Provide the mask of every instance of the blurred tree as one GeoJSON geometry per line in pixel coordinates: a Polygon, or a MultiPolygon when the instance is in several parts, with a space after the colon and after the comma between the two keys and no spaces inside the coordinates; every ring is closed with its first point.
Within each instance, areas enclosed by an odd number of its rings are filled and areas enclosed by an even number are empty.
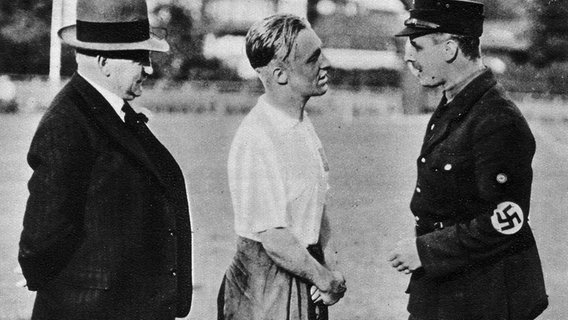
{"type": "MultiPolygon", "coordinates": [[[[484,12],[487,20],[498,20],[503,19],[507,20],[514,19],[518,18],[524,14],[526,7],[526,2],[532,0],[509,0],[505,1],[499,0],[474,0],[484,4],[484,12]]],[[[401,0],[407,10],[412,8],[413,0],[401,0]]]]}
{"type": "Polygon", "coordinates": [[[307,20],[313,25],[319,16],[317,8],[317,3],[318,5],[319,0],[307,0],[307,20]]]}
{"type": "Polygon", "coordinates": [[[513,20],[521,18],[526,12],[527,2],[532,0],[509,0],[505,1],[499,0],[476,0],[484,4],[484,14],[486,20],[513,20]]]}
{"type": "Polygon", "coordinates": [[[205,29],[194,21],[190,11],[176,1],[172,1],[171,3],[158,5],[151,13],[157,18],[157,25],[153,28],[153,32],[157,35],[166,39],[170,45],[170,51],[167,53],[159,53],[152,56],[155,68],[155,72],[152,78],[163,78],[175,81],[198,79],[221,80],[231,80],[238,79],[238,75],[224,66],[221,62],[215,59],[206,59],[203,54],[203,43],[205,35],[205,29]]]}
{"type": "Polygon", "coordinates": [[[543,67],[549,65],[554,62],[564,61],[568,61],[568,22],[568,2],[563,0],[530,0],[531,4],[529,7],[529,15],[532,24],[531,41],[531,47],[529,51],[533,64],[538,67],[543,67]]]}
{"type": "Polygon", "coordinates": [[[178,79],[185,78],[188,68],[203,61],[202,48],[202,43],[203,35],[198,33],[194,26],[194,22],[190,13],[187,9],[174,2],[170,4],[162,4],[155,7],[152,13],[157,19],[158,24],[153,28],[153,32],[160,37],[165,38],[170,45],[170,53],[153,54],[153,60],[157,68],[155,77],[164,77],[170,79],[178,79]]]}
{"type": "Polygon", "coordinates": [[[0,2],[0,73],[43,74],[47,74],[49,67],[49,37],[51,14],[51,1],[47,0],[14,0],[0,2]]]}

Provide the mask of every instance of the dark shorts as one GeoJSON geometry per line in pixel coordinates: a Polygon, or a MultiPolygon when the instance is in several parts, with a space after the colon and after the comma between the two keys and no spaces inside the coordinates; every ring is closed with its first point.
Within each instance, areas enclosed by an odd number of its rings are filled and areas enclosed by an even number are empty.
{"type": "MultiPolygon", "coordinates": [[[[237,243],[237,252],[223,279],[218,298],[218,320],[228,319],[237,320],[279,320],[283,319],[300,320],[328,320],[327,306],[322,305],[315,305],[312,301],[310,295],[310,288],[312,284],[304,279],[297,277],[275,265],[266,253],[261,243],[240,237],[237,243]]],[[[320,246],[311,246],[307,249],[318,261],[323,262],[323,254],[320,246]]]]}

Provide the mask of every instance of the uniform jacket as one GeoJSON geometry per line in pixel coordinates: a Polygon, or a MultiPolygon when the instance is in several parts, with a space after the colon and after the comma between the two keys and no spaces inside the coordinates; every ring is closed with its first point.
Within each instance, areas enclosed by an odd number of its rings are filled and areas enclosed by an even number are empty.
{"type": "Polygon", "coordinates": [[[417,184],[411,203],[411,209],[416,218],[417,248],[423,267],[413,273],[408,290],[410,296],[408,309],[412,313],[428,319],[516,319],[532,319],[546,308],[547,300],[540,261],[534,238],[528,222],[529,215],[532,175],[531,163],[535,150],[535,141],[526,121],[516,106],[504,97],[503,89],[497,84],[491,71],[486,71],[471,82],[447,105],[438,107],[429,123],[420,155],[417,160],[418,172],[417,184]]]}
{"type": "Polygon", "coordinates": [[[30,196],[27,203],[20,243],[19,260],[29,288],[38,292],[35,309],[41,310],[40,300],[61,303],[59,318],[83,318],[68,314],[69,310],[82,309],[92,313],[93,319],[102,318],[101,309],[110,312],[104,318],[143,319],[159,308],[180,317],[187,315],[190,309],[192,289],[191,266],[191,236],[189,210],[184,179],[181,170],[169,152],[151,135],[154,140],[152,146],[146,145],[129,130],[102,95],[80,76],[75,75],[55,98],[39,124],[28,154],[28,162],[34,172],[28,184],[30,196]]]}

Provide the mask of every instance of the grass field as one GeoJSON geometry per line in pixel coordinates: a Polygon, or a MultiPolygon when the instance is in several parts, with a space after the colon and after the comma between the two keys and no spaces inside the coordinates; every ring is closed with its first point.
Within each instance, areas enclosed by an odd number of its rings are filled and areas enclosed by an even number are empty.
{"type": "MultiPolygon", "coordinates": [[[[409,278],[392,270],[386,262],[386,255],[392,245],[399,239],[413,234],[413,220],[408,207],[415,181],[415,162],[428,116],[402,116],[395,112],[366,114],[354,117],[351,123],[345,123],[344,113],[336,106],[313,116],[313,121],[327,152],[331,167],[329,205],[336,246],[339,250],[340,269],[345,273],[349,289],[344,299],[330,310],[331,318],[344,320],[367,319],[407,319],[405,289],[409,278]]],[[[195,289],[193,306],[188,320],[216,319],[215,299],[222,276],[234,253],[234,237],[226,171],[226,160],[231,139],[243,116],[214,113],[196,113],[178,114],[156,113],[149,124],[155,133],[172,152],[184,170],[189,186],[194,234],[194,267],[195,289]]],[[[539,319],[544,320],[568,319],[568,253],[565,246],[568,242],[567,222],[568,194],[568,125],[564,122],[532,116],[530,123],[537,140],[537,154],[533,163],[535,175],[531,210],[532,224],[541,254],[551,305],[539,319]]],[[[0,178],[0,319],[29,319],[34,294],[15,285],[22,277],[12,271],[17,265],[17,246],[27,194],[26,184],[31,172],[25,162],[26,150],[41,114],[26,113],[18,115],[0,115],[0,144],[2,152],[0,178]]],[[[525,108],[530,112],[534,107],[527,103],[525,108]]]]}

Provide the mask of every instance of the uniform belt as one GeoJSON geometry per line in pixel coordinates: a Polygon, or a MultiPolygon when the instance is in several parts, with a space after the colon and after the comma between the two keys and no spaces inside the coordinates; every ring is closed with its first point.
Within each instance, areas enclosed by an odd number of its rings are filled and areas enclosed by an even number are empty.
{"type": "Polygon", "coordinates": [[[453,219],[449,219],[439,220],[433,219],[426,217],[417,217],[416,224],[416,229],[418,234],[424,234],[443,229],[451,226],[457,223],[457,221],[453,219]]]}

